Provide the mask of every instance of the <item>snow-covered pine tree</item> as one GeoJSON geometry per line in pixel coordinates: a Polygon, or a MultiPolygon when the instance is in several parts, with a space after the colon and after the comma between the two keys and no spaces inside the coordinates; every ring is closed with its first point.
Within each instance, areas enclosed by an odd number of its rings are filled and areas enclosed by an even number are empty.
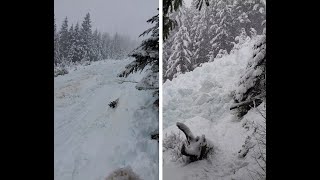
{"type": "MultiPolygon", "coordinates": [[[[217,50],[216,48],[218,44],[216,40],[217,40],[217,30],[220,28],[216,15],[218,12],[217,3],[218,5],[217,1],[212,1],[211,3],[210,1],[209,13],[209,17],[208,32],[210,41],[209,42],[209,55],[208,53],[209,62],[211,62],[214,60],[216,53],[217,55],[217,50]]],[[[224,50],[219,50],[219,52],[222,52],[224,50]]]]}
{"type": "Polygon", "coordinates": [[[57,31],[56,23],[55,22],[55,17],[54,19],[54,64],[56,65],[60,63],[61,62],[60,57],[59,41],[59,35],[57,31]]]}
{"type": "MultiPolygon", "coordinates": [[[[187,8],[183,5],[181,5],[179,9],[173,12],[169,15],[170,19],[171,19],[175,20],[176,24],[176,25],[171,31],[166,40],[164,41],[163,46],[163,72],[165,72],[171,67],[168,65],[168,61],[171,55],[173,54],[174,50],[173,51],[174,40],[176,36],[177,32],[178,33],[181,26],[185,26],[189,32],[192,22],[191,23],[190,18],[188,15],[188,8],[187,8]]],[[[165,76],[165,73],[163,73],[163,82],[165,82],[168,78],[169,77],[165,76]]],[[[191,50],[191,42],[190,41],[188,49],[191,50]]]]}
{"type": "Polygon", "coordinates": [[[101,60],[102,56],[101,55],[100,42],[98,32],[98,30],[96,29],[93,34],[92,37],[90,53],[90,60],[92,61],[96,61],[101,60]]]}
{"type": "Polygon", "coordinates": [[[192,70],[192,66],[190,56],[191,58],[192,54],[189,49],[189,45],[191,42],[191,38],[190,40],[189,34],[186,27],[185,26],[181,26],[178,32],[175,36],[173,46],[173,52],[171,56],[169,58],[167,63],[169,68],[168,69],[165,73],[166,78],[171,80],[175,77],[179,75],[192,70]]]}
{"type": "Polygon", "coordinates": [[[179,9],[179,8],[182,4],[183,0],[163,0],[163,39],[166,40],[169,36],[171,31],[175,28],[177,22],[173,19],[170,16],[170,14],[179,9]]]}
{"type": "Polygon", "coordinates": [[[191,18],[190,23],[191,25],[189,29],[189,35],[192,42],[190,44],[190,48],[189,46],[191,53],[192,51],[192,55],[191,62],[192,60],[193,70],[196,66],[196,58],[195,58],[197,46],[196,43],[197,43],[195,39],[196,39],[197,32],[201,17],[200,11],[197,9],[196,5],[198,0],[193,0],[191,4],[191,6],[187,12],[188,12],[188,17],[191,18]]]}
{"type": "Polygon", "coordinates": [[[254,28],[257,32],[257,34],[262,34],[264,26],[262,24],[263,21],[265,21],[265,15],[266,15],[265,11],[266,5],[264,1],[258,0],[234,0],[233,6],[234,4],[234,6],[233,10],[236,18],[236,22],[238,27],[244,27],[247,33],[249,33],[250,29],[250,28],[254,28]]]}
{"type": "Polygon", "coordinates": [[[111,58],[110,54],[111,46],[111,38],[109,34],[110,33],[103,33],[102,36],[102,57],[103,59],[107,59],[111,58]]]}
{"type": "Polygon", "coordinates": [[[91,52],[92,44],[92,35],[90,15],[88,12],[85,17],[83,22],[82,23],[80,31],[80,36],[81,48],[84,54],[83,58],[80,60],[85,61],[90,61],[91,52]]]}
{"type": "Polygon", "coordinates": [[[69,36],[68,38],[69,48],[67,57],[68,61],[68,62],[72,62],[73,61],[74,51],[73,46],[75,42],[75,36],[73,24],[70,27],[68,35],[69,36]]]}
{"type": "Polygon", "coordinates": [[[101,32],[98,32],[97,37],[97,43],[96,41],[98,52],[98,60],[102,60],[103,59],[102,52],[102,37],[101,32]]]}
{"type": "Polygon", "coordinates": [[[70,43],[74,37],[74,30],[73,23],[70,27],[68,35],[69,35],[69,39],[68,37],[70,43]]]}
{"type": "MultiPolygon", "coordinates": [[[[139,70],[144,70],[147,66],[147,74],[143,77],[141,81],[137,83],[136,88],[139,90],[153,90],[153,96],[156,100],[150,106],[159,106],[159,48],[159,13],[147,21],[149,23],[154,24],[154,26],[143,32],[140,36],[143,36],[151,33],[150,37],[142,41],[141,45],[131,53],[129,55],[135,58],[135,60],[126,66],[124,71],[117,76],[122,77],[127,77],[131,73],[135,72],[139,70]]],[[[158,108],[155,108],[154,113],[157,114],[158,108]]],[[[156,135],[152,132],[152,136],[156,135]]]]}
{"type": "Polygon", "coordinates": [[[139,90],[155,90],[155,94],[158,94],[159,90],[159,52],[159,14],[152,17],[147,22],[155,25],[147,30],[143,32],[140,36],[148,35],[151,31],[151,36],[147,39],[142,41],[141,45],[131,53],[128,55],[135,58],[135,60],[126,66],[124,71],[123,71],[117,76],[122,77],[126,77],[130,74],[136,72],[140,70],[144,70],[148,66],[149,71],[146,76],[142,78],[142,80],[135,86],[139,90]]]}
{"type": "MultiPolygon", "coordinates": [[[[173,45],[174,40],[174,36],[172,36],[170,35],[163,44],[163,57],[162,55],[163,63],[163,72],[166,72],[169,67],[168,64],[168,60],[172,54],[173,53],[173,49],[171,49],[173,45]]],[[[166,78],[165,73],[163,73],[163,83],[167,80],[167,76],[166,78]]],[[[174,34],[176,33],[172,33],[170,34],[174,34]]]]}
{"type": "Polygon", "coordinates": [[[61,61],[67,61],[68,54],[70,46],[69,36],[68,25],[68,21],[67,17],[66,17],[63,22],[61,28],[59,35],[60,34],[59,44],[60,50],[60,56],[61,61]]]}
{"type": "Polygon", "coordinates": [[[237,89],[234,91],[234,95],[233,97],[235,104],[232,105],[230,109],[238,108],[238,116],[241,117],[247,113],[252,107],[257,107],[263,100],[266,96],[266,36],[261,34],[257,40],[253,48],[253,54],[252,58],[248,62],[248,64],[244,73],[240,78],[237,89]]]}
{"type": "MultiPolygon", "coordinates": [[[[164,41],[168,38],[171,32],[175,27],[176,25],[176,21],[170,17],[170,14],[179,9],[183,4],[183,0],[163,0],[163,37],[164,41]]],[[[203,4],[209,5],[209,0],[195,0],[196,6],[196,8],[200,11],[203,6],[203,4]]]]}
{"type": "Polygon", "coordinates": [[[190,9],[184,9],[183,3],[178,0],[167,0],[163,3],[170,3],[164,6],[164,16],[173,21],[175,26],[169,28],[164,25],[164,31],[168,32],[164,42],[164,81],[169,77],[165,76],[173,63],[169,63],[169,59],[172,55],[174,47],[172,49],[173,40],[176,36],[180,27],[183,26],[187,27],[187,28],[191,42],[189,45],[189,50],[192,54],[191,58],[192,69],[205,62],[212,61],[217,57],[221,57],[229,53],[233,49],[235,44],[242,44],[250,37],[245,34],[251,34],[251,36],[255,36],[255,34],[260,34],[261,29],[265,24],[264,14],[265,5],[262,1],[258,0],[193,0],[190,9]],[[206,6],[202,6],[205,2],[206,6]],[[239,34],[243,34],[240,37],[239,34]],[[245,37],[245,39],[240,38],[245,37]]]}
{"type": "Polygon", "coordinates": [[[80,62],[84,56],[84,53],[81,46],[82,45],[80,41],[81,41],[80,31],[79,26],[79,24],[77,23],[74,29],[73,34],[71,41],[71,45],[69,55],[69,59],[73,62],[80,62]]]}
{"type": "Polygon", "coordinates": [[[194,37],[194,53],[193,60],[194,58],[193,68],[200,66],[200,64],[204,63],[209,61],[210,43],[209,34],[209,23],[210,8],[208,7],[204,7],[201,12],[201,16],[196,29],[194,37]]]}
{"type": "Polygon", "coordinates": [[[116,33],[114,37],[114,58],[117,59],[121,59],[123,58],[122,54],[123,56],[123,50],[121,46],[123,44],[121,43],[122,39],[120,35],[121,34],[116,33]]]}
{"type": "Polygon", "coordinates": [[[234,21],[233,8],[232,1],[220,0],[214,2],[214,9],[213,18],[215,19],[214,32],[211,37],[211,46],[213,53],[211,53],[211,57],[215,57],[219,53],[220,49],[224,50],[228,53],[230,52],[233,47],[234,37],[235,32],[238,27],[233,23],[234,21]]]}
{"type": "Polygon", "coordinates": [[[249,41],[250,41],[251,38],[248,36],[245,30],[245,28],[241,28],[241,31],[240,35],[236,36],[235,39],[236,43],[234,43],[234,46],[232,50],[233,51],[240,49],[242,46],[244,44],[249,41]]]}
{"type": "Polygon", "coordinates": [[[120,35],[117,33],[116,32],[113,36],[112,41],[111,39],[110,50],[110,58],[115,59],[120,59],[120,35]]]}
{"type": "Polygon", "coordinates": [[[183,23],[186,28],[187,28],[191,42],[189,45],[189,49],[192,53],[193,52],[193,48],[194,44],[193,39],[194,39],[196,27],[198,23],[200,18],[199,17],[199,11],[194,8],[193,7],[192,3],[190,8],[185,8],[185,12],[184,16],[185,16],[183,23]]]}

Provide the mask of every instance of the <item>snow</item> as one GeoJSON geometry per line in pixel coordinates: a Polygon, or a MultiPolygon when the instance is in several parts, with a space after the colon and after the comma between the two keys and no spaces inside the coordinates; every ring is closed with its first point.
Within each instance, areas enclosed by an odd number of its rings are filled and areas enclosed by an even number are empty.
{"type": "MultiPolygon", "coordinates": [[[[135,87],[135,83],[129,82],[119,83],[117,75],[132,59],[127,59],[123,60],[107,60],[95,62],[88,66],[79,66],[74,70],[63,76],[59,76],[54,79],[54,177],[58,180],[74,179],[79,180],[101,180],[106,178],[110,173],[119,168],[130,166],[133,172],[143,179],[148,179],[153,180],[158,179],[158,142],[150,139],[150,133],[158,128],[158,114],[153,111],[151,104],[153,103],[154,99],[151,91],[138,91],[135,87]],[[118,106],[114,109],[110,108],[108,104],[119,97],[118,106]]],[[[146,72],[132,74],[125,80],[138,82],[146,72]]]]}
{"type": "Polygon", "coordinates": [[[262,6],[260,9],[259,7],[259,12],[262,13],[264,13],[264,8],[262,6]]]}
{"type": "Polygon", "coordinates": [[[257,9],[259,5],[260,4],[256,4],[253,6],[253,10],[257,10],[257,9]]]}
{"type": "Polygon", "coordinates": [[[194,162],[186,164],[181,155],[177,154],[177,149],[169,148],[163,148],[163,179],[169,180],[196,179],[235,179],[240,180],[251,179],[248,170],[258,167],[251,156],[239,159],[239,152],[248,144],[249,138],[254,133],[250,125],[250,131],[244,127],[243,123],[249,121],[254,122],[262,116],[255,109],[251,109],[244,117],[242,122],[229,109],[233,102],[232,96],[232,92],[236,89],[239,78],[244,72],[249,60],[253,54],[253,47],[255,42],[252,39],[239,49],[230,54],[214,60],[213,62],[206,63],[190,72],[180,75],[171,81],[167,80],[163,85],[163,135],[165,143],[170,134],[179,134],[185,141],[185,137],[177,127],[175,123],[180,122],[186,124],[190,129],[194,136],[199,136],[204,135],[213,145],[213,151],[208,159],[194,162]]]}

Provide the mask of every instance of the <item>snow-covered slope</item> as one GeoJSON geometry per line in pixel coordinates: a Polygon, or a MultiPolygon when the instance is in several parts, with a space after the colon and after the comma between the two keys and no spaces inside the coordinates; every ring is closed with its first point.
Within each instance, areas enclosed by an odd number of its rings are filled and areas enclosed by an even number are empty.
{"type": "MultiPolygon", "coordinates": [[[[163,86],[163,125],[164,129],[163,133],[164,139],[173,133],[178,135],[179,131],[175,122],[182,122],[186,124],[194,134],[200,136],[203,134],[214,143],[214,151],[208,160],[197,161],[186,165],[183,160],[177,160],[176,155],[178,154],[172,149],[164,149],[163,177],[167,180],[194,179],[251,179],[249,170],[257,166],[250,155],[243,158],[239,158],[239,151],[245,147],[254,132],[253,127],[248,125],[246,130],[246,122],[262,122],[263,118],[260,114],[257,109],[253,109],[240,121],[229,109],[233,101],[231,92],[237,88],[237,83],[246,66],[249,59],[252,55],[252,48],[255,41],[249,41],[242,48],[232,54],[215,60],[214,62],[206,63],[192,71],[179,76],[171,81],[166,81],[163,86]]],[[[180,136],[185,139],[184,135],[180,130],[180,136]]],[[[259,108],[265,107],[263,102],[259,108]]]]}
{"type": "MultiPolygon", "coordinates": [[[[104,179],[114,170],[120,167],[131,166],[132,170],[142,178],[153,180],[158,179],[158,142],[150,139],[150,133],[158,128],[158,114],[154,113],[150,106],[153,102],[152,92],[144,91],[138,91],[135,87],[136,83],[128,82],[119,83],[117,75],[132,59],[124,60],[108,60],[95,62],[88,66],[80,66],[75,70],[63,76],[59,76],[54,79],[54,175],[56,180],[99,180],[104,179]],[[119,97],[119,103],[117,108],[113,109],[108,106],[109,103],[119,97]]],[[[145,72],[141,74],[137,73],[129,76],[126,80],[139,81],[145,72]]]]}

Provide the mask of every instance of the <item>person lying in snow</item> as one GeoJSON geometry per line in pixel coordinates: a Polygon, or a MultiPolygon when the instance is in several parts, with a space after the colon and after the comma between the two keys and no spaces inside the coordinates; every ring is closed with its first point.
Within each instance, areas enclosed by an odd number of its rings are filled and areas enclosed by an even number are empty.
{"type": "Polygon", "coordinates": [[[109,106],[112,108],[116,108],[118,104],[119,98],[117,98],[117,99],[109,103],[109,106]]]}
{"type": "Polygon", "coordinates": [[[191,162],[203,159],[205,159],[210,151],[213,149],[213,146],[210,140],[205,139],[205,135],[195,137],[191,131],[185,124],[178,122],[176,124],[179,129],[184,132],[185,136],[186,136],[186,140],[183,144],[181,150],[181,154],[186,156],[189,157],[189,158],[191,162]]]}

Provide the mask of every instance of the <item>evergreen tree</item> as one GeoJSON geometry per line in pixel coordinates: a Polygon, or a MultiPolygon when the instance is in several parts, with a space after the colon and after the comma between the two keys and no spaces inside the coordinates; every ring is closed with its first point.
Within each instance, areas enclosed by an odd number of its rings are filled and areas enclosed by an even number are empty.
{"type": "Polygon", "coordinates": [[[62,27],[61,25],[60,36],[59,42],[60,54],[61,57],[59,58],[63,61],[66,61],[67,59],[70,46],[69,38],[68,25],[68,21],[67,17],[66,17],[63,22],[62,27]]]}
{"type": "Polygon", "coordinates": [[[113,38],[112,42],[111,51],[111,58],[116,59],[121,59],[122,57],[121,46],[121,42],[120,35],[117,33],[116,33],[113,38]]]}
{"type": "Polygon", "coordinates": [[[111,38],[109,34],[107,33],[103,33],[102,36],[102,55],[103,59],[107,59],[111,58],[111,54],[110,56],[111,53],[110,51],[111,49],[111,38]]]}
{"type": "Polygon", "coordinates": [[[68,58],[73,62],[78,62],[82,59],[84,54],[81,47],[80,39],[81,39],[80,35],[79,24],[77,23],[73,31],[71,36],[70,41],[71,44],[69,53],[68,58]]]}
{"type": "Polygon", "coordinates": [[[168,64],[168,61],[173,52],[174,52],[172,48],[173,47],[174,39],[175,36],[173,36],[177,33],[172,32],[170,36],[166,40],[163,44],[163,57],[162,55],[163,61],[163,82],[164,82],[168,79],[165,73],[170,67],[168,64]]]}
{"type": "Polygon", "coordinates": [[[76,39],[74,46],[75,53],[74,54],[73,60],[74,62],[79,61],[80,61],[84,58],[85,54],[85,53],[82,46],[83,45],[81,41],[81,33],[78,22],[75,27],[75,41],[76,39]]]}
{"type": "Polygon", "coordinates": [[[191,52],[193,52],[192,55],[192,60],[193,68],[195,68],[197,63],[196,60],[196,53],[195,53],[197,49],[197,44],[196,40],[198,27],[200,22],[201,16],[200,12],[196,7],[197,0],[193,0],[191,4],[190,10],[187,12],[191,14],[189,16],[191,19],[191,25],[189,33],[190,38],[192,42],[189,47],[191,52]]]}
{"type": "Polygon", "coordinates": [[[68,40],[69,46],[68,53],[67,57],[68,61],[72,61],[73,53],[74,53],[73,48],[73,44],[75,43],[74,30],[73,24],[72,24],[69,30],[68,36],[68,40]]]}
{"type": "Polygon", "coordinates": [[[67,16],[64,20],[59,33],[56,32],[56,25],[54,19],[54,60],[55,64],[63,62],[75,62],[96,61],[109,58],[118,59],[123,59],[131,51],[134,46],[136,46],[136,42],[131,40],[129,37],[121,35],[117,33],[111,38],[109,34],[105,33],[101,34],[97,29],[92,33],[91,26],[90,14],[87,13],[82,23],[80,29],[78,23],[74,26],[72,25],[68,30],[68,21],[67,16]]]}
{"type": "Polygon", "coordinates": [[[96,39],[96,45],[98,50],[98,54],[97,56],[98,58],[96,59],[101,60],[103,59],[102,52],[102,36],[100,32],[98,32],[96,39]]]}
{"type": "Polygon", "coordinates": [[[152,33],[150,37],[142,42],[140,46],[129,55],[135,58],[135,60],[126,66],[124,71],[119,74],[119,77],[127,77],[131,73],[141,70],[142,71],[146,66],[150,67],[149,69],[149,73],[137,84],[136,88],[139,90],[146,90],[151,89],[155,90],[155,94],[158,94],[159,90],[158,91],[159,75],[159,14],[146,21],[155,25],[141,34],[140,36],[143,36],[147,34],[152,33]]]}
{"type": "Polygon", "coordinates": [[[213,53],[212,52],[212,57],[214,57],[219,53],[221,49],[227,52],[228,54],[231,50],[233,46],[234,38],[237,32],[238,27],[234,23],[234,18],[232,2],[224,0],[220,0],[215,3],[212,4],[214,7],[216,13],[214,17],[216,23],[213,35],[210,39],[211,39],[211,46],[213,53]]]}
{"type": "MultiPolygon", "coordinates": [[[[169,37],[171,29],[172,31],[176,25],[176,21],[169,17],[169,15],[173,12],[178,10],[183,3],[183,0],[163,0],[163,39],[165,40],[169,37]]],[[[204,3],[208,6],[209,4],[209,0],[196,0],[197,4],[196,6],[200,11],[204,3]]]]}
{"type": "MultiPolygon", "coordinates": [[[[191,42],[188,48],[191,52],[191,58],[192,69],[197,67],[206,62],[212,61],[216,58],[220,58],[234,50],[238,49],[242,44],[250,39],[249,34],[252,38],[256,38],[258,34],[262,34],[265,27],[265,2],[260,0],[193,0],[189,9],[185,9],[182,2],[179,0],[164,0],[164,15],[167,19],[167,22],[164,18],[164,25],[166,22],[168,26],[164,26],[164,61],[163,66],[164,74],[170,69],[173,64],[169,62],[169,57],[171,57],[174,51],[172,47],[174,38],[178,32],[179,27],[186,26],[191,42]],[[170,26],[170,19],[175,26],[170,26]]],[[[167,76],[164,76],[164,80],[166,80],[167,76]]]]}
{"type": "Polygon", "coordinates": [[[170,33],[166,39],[163,43],[163,81],[165,82],[168,78],[165,74],[165,73],[168,69],[167,68],[171,67],[168,65],[168,61],[170,57],[174,51],[172,48],[173,47],[174,39],[176,34],[179,30],[179,27],[183,25],[185,17],[182,17],[186,15],[185,9],[181,8],[176,11],[173,12],[168,16],[172,19],[177,23],[177,26],[176,26],[172,29],[170,33]]]}
{"type": "Polygon", "coordinates": [[[90,56],[90,60],[93,61],[101,60],[100,46],[99,43],[100,43],[99,40],[98,33],[97,29],[96,29],[93,34],[92,37],[92,45],[90,50],[91,50],[90,56]]]}
{"type": "Polygon", "coordinates": [[[54,64],[56,65],[61,62],[60,60],[60,56],[59,41],[59,35],[57,31],[55,20],[55,17],[54,20],[54,64]]]}
{"type": "Polygon", "coordinates": [[[69,39],[71,42],[71,38],[72,40],[74,35],[74,30],[73,23],[70,27],[68,35],[69,35],[69,39]]]}
{"type": "Polygon", "coordinates": [[[80,35],[81,48],[83,52],[83,56],[82,60],[85,61],[90,61],[90,57],[92,57],[92,50],[91,52],[92,44],[92,32],[91,28],[92,28],[91,24],[90,15],[91,14],[87,13],[81,26],[80,35]]]}
{"type": "Polygon", "coordinates": [[[172,48],[174,52],[173,53],[169,58],[167,63],[169,67],[167,71],[165,72],[165,76],[166,78],[171,80],[178,75],[189,71],[192,70],[192,65],[190,57],[192,56],[192,55],[189,49],[189,45],[191,42],[191,38],[190,40],[189,34],[186,27],[182,26],[181,26],[178,33],[177,33],[175,38],[174,39],[173,48],[172,48]]]}
{"type": "Polygon", "coordinates": [[[169,36],[171,30],[173,30],[176,25],[176,21],[169,17],[170,14],[178,9],[182,4],[183,0],[163,0],[163,39],[166,40],[169,36]]]}
{"type": "Polygon", "coordinates": [[[201,66],[199,65],[205,62],[208,62],[209,60],[210,45],[209,44],[210,40],[209,35],[209,16],[210,12],[208,7],[204,7],[206,8],[203,8],[202,15],[199,22],[195,33],[194,40],[194,53],[193,60],[194,58],[193,66],[196,67],[201,66]]]}
{"type": "Polygon", "coordinates": [[[266,5],[265,7],[265,2],[260,0],[234,0],[234,13],[236,17],[236,23],[238,27],[246,28],[245,29],[248,34],[250,30],[250,28],[254,28],[257,32],[258,34],[262,34],[263,33],[263,29],[265,26],[261,23],[266,20],[265,19],[265,11],[266,5]]]}
{"type": "Polygon", "coordinates": [[[249,60],[246,69],[244,73],[240,78],[237,89],[233,92],[233,98],[235,103],[231,109],[236,108],[238,109],[238,116],[241,117],[247,113],[252,107],[257,107],[263,100],[266,96],[266,38],[265,34],[259,36],[253,48],[253,52],[254,52],[252,56],[249,60]]]}

